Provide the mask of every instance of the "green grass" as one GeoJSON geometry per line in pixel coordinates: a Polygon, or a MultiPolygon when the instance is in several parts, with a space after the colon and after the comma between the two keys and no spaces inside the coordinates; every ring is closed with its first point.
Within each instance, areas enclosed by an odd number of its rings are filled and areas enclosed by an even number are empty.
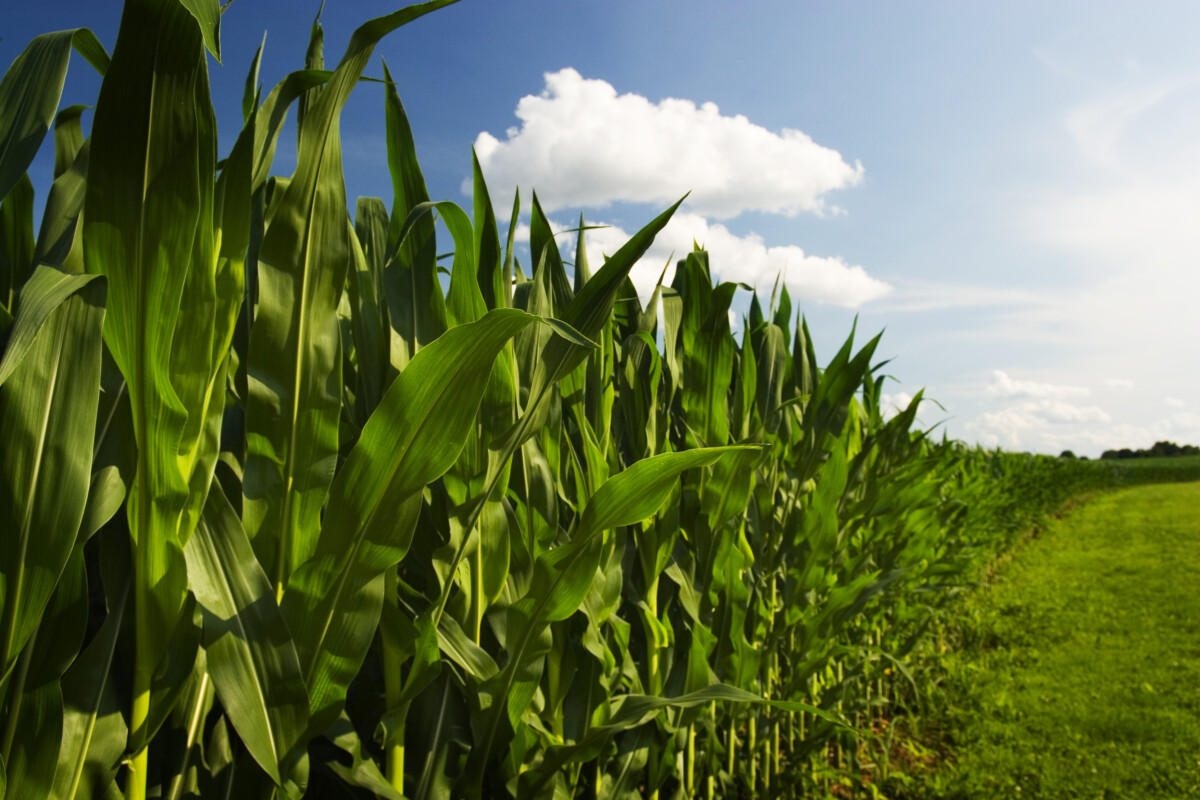
{"type": "Polygon", "coordinates": [[[958,649],[946,658],[948,739],[954,756],[911,796],[951,798],[1200,798],[1200,516],[1200,483],[1140,486],[1097,496],[1049,526],[996,572],[992,586],[964,603],[958,649]]]}

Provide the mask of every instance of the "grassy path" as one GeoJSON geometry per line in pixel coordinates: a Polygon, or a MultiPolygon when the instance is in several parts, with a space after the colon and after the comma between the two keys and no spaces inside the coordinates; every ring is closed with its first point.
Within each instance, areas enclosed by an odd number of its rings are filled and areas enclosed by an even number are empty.
{"type": "Polygon", "coordinates": [[[929,798],[1200,798],[1200,483],[1143,486],[1098,496],[1053,523],[1000,570],[992,587],[967,604],[969,644],[950,659],[949,670],[957,769],[933,782],[929,798]]]}

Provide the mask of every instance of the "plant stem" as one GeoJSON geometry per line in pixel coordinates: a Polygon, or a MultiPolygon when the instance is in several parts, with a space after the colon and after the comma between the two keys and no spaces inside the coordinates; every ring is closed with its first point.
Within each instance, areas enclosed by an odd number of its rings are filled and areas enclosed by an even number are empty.
{"type": "MultiPolygon", "coordinates": [[[[139,730],[147,724],[150,701],[149,673],[139,668],[135,668],[134,679],[134,694],[131,712],[130,732],[139,730]]],[[[126,782],[126,800],[145,800],[147,787],[148,757],[148,742],[129,760],[129,769],[126,782]]]]}
{"type": "Polygon", "coordinates": [[[182,791],[186,773],[198,734],[210,688],[210,677],[207,671],[203,676],[201,686],[189,725],[185,748],[179,769],[173,777],[168,796],[169,800],[178,800],[182,791]]]}
{"type": "MultiPolygon", "coordinates": [[[[482,530],[480,530],[480,539],[471,564],[473,581],[471,615],[473,640],[476,645],[481,645],[481,636],[482,622],[485,606],[483,576],[482,530]]],[[[466,533],[469,537],[470,530],[466,533]]]]}
{"type": "MultiPolygon", "coordinates": [[[[645,618],[647,657],[647,687],[650,694],[656,696],[661,694],[661,679],[659,673],[659,656],[655,626],[658,621],[658,576],[654,575],[651,579],[646,594],[646,600],[649,610],[645,618]]],[[[658,800],[660,747],[657,739],[651,741],[649,750],[648,773],[650,784],[653,788],[649,796],[649,800],[658,800]]]]}
{"type": "MultiPolygon", "coordinates": [[[[390,711],[400,708],[403,683],[401,678],[402,656],[400,645],[390,633],[387,626],[381,626],[385,698],[385,710],[390,711]]],[[[403,716],[399,714],[400,722],[396,729],[390,730],[385,745],[386,764],[385,764],[386,776],[391,786],[403,795],[404,788],[404,727],[403,716]]],[[[398,565],[392,565],[385,574],[385,603],[395,603],[398,589],[398,565]]]]}
{"type": "Polygon", "coordinates": [[[751,797],[755,795],[757,784],[757,763],[756,759],[757,741],[757,714],[752,710],[748,712],[748,729],[747,746],[746,750],[749,762],[749,786],[751,797]]]}

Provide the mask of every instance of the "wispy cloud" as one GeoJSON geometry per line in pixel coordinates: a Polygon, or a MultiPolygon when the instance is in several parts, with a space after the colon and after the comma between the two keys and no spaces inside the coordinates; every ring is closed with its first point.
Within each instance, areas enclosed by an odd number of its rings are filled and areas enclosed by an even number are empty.
{"type": "MultiPolygon", "coordinates": [[[[872,277],[860,266],[848,264],[840,258],[811,255],[795,245],[771,246],[755,233],[739,236],[720,223],[714,223],[695,213],[677,213],[656,238],[652,247],[633,269],[631,277],[643,297],[648,296],[669,260],[666,276],[668,283],[673,275],[674,262],[685,257],[697,242],[709,252],[712,271],[719,280],[740,282],[768,292],[779,275],[795,298],[853,308],[885,296],[892,289],[889,285],[872,277]]],[[[613,254],[631,235],[619,227],[614,226],[586,232],[589,264],[600,265],[605,254],[613,254]]],[[[574,247],[564,239],[563,247],[574,247]]]]}
{"type": "Polygon", "coordinates": [[[896,282],[895,289],[876,310],[884,312],[916,313],[949,309],[1034,307],[1046,305],[1051,302],[1044,293],[1023,289],[976,285],[939,283],[905,280],[896,282]]]}
{"type": "Polygon", "coordinates": [[[991,381],[984,392],[987,396],[1010,399],[1015,398],[1037,398],[1042,399],[1072,397],[1087,397],[1091,392],[1085,387],[1046,383],[1028,380],[1013,379],[1003,370],[994,370],[991,381]]]}

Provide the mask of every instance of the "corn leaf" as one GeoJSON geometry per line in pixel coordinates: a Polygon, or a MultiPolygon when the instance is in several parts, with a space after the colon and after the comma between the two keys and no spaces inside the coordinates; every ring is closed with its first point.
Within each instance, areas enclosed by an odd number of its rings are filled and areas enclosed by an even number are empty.
{"type": "Polygon", "coordinates": [[[18,56],[0,81],[0,197],[6,196],[25,172],[38,150],[54,118],[65,81],[71,51],[73,47],[103,75],[107,67],[108,57],[103,47],[90,30],[82,28],[45,34],[35,37],[18,56]]]}
{"type": "Polygon", "coordinates": [[[341,355],[337,309],[350,257],[346,221],[348,215],[342,171],[339,129],[340,113],[380,38],[394,29],[453,0],[435,0],[368,21],[356,30],[335,72],[308,109],[299,128],[300,145],[296,172],[275,204],[258,256],[258,309],[250,336],[247,459],[245,471],[243,512],[248,534],[255,540],[255,549],[279,591],[287,584],[290,575],[313,554],[338,452],[338,422],[341,406],[341,355]]]}
{"type": "Polygon", "coordinates": [[[259,565],[240,522],[222,491],[210,492],[201,521],[185,547],[190,583],[204,616],[204,640],[210,672],[224,708],[246,748],[277,785],[295,769],[299,774],[292,783],[302,785],[307,771],[303,737],[308,721],[308,701],[295,648],[277,606],[272,585],[259,565]]]}
{"type": "Polygon", "coordinates": [[[128,593],[127,589],[117,593],[102,626],[65,675],[62,684],[64,703],[63,731],[53,786],[54,797],[63,800],[85,800],[102,797],[115,776],[126,743],[127,729],[121,710],[114,670],[118,635],[124,615],[128,593]]]}
{"type": "Polygon", "coordinates": [[[193,16],[178,4],[133,0],[125,5],[114,56],[101,87],[95,114],[84,214],[84,257],[87,271],[109,277],[109,307],[104,339],[127,382],[138,454],[136,475],[127,506],[134,549],[134,616],[138,631],[134,686],[135,717],[131,734],[135,753],[148,737],[147,720],[166,717],[150,687],[153,675],[175,674],[180,661],[191,663],[186,654],[169,652],[185,607],[186,579],[180,519],[188,499],[188,478],[178,460],[188,413],[203,413],[186,405],[191,393],[181,400],[172,383],[172,355],[183,290],[193,269],[212,269],[211,263],[194,263],[211,257],[211,226],[215,133],[202,38],[193,16]],[[158,669],[165,658],[171,667],[158,669]]]}
{"type": "Polygon", "coordinates": [[[314,727],[319,731],[336,719],[350,681],[361,664],[379,618],[377,607],[361,626],[349,623],[342,609],[346,606],[359,607],[354,597],[407,554],[422,489],[453,465],[473,424],[493,362],[506,341],[537,318],[516,309],[494,310],[478,322],[454,327],[417,354],[388,390],[334,481],[316,552],[289,583],[282,606],[287,623],[295,638],[309,692],[314,727]]]}
{"type": "Polygon", "coordinates": [[[638,462],[606,481],[591,499],[569,541],[538,556],[528,594],[508,609],[508,661],[502,671],[483,686],[482,693],[491,700],[480,704],[486,709],[480,720],[478,742],[468,758],[469,794],[478,795],[487,772],[492,750],[500,744],[501,724],[506,721],[514,730],[532,699],[540,677],[540,663],[551,643],[544,634],[549,623],[566,618],[579,609],[594,580],[601,556],[601,532],[615,527],[634,524],[654,514],[670,494],[681,473],[689,469],[709,466],[728,453],[748,449],[743,447],[720,447],[661,454],[638,462]]]}
{"type": "Polygon", "coordinates": [[[105,282],[70,276],[60,281],[57,271],[47,267],[38,272],[48,277],[26,287],[32,321],[27,324],[23,307],[19,312],[9,350],[23,345],[25,357],[5,358],[4,364],[13,364],[11,379],[0,388],[0,441],[5,442],[5,458],[0,464],[0,541],[0,668],[0,676],[7,675],[42,614],[72,550],[83,515],[91,473],[92,445],[97,413],[105,282]],[[73,289],[65,299],[53,291],[65,285],[73,289]],[[35,318],[49,305],[42,324],[35,318]]]}

